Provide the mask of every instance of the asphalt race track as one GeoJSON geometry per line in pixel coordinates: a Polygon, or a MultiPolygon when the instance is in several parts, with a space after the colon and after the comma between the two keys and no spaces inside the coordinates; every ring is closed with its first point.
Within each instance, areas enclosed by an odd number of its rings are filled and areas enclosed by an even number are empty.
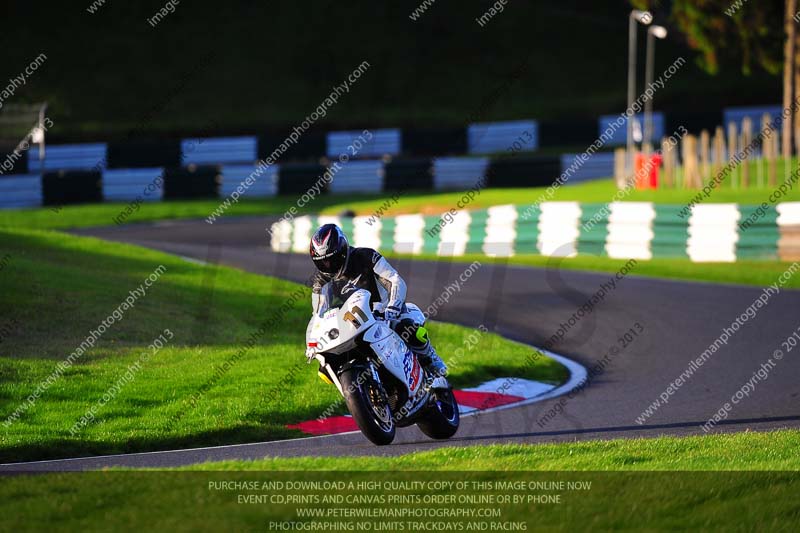
{"type": "MultiPolygon", "coordinates": [[[[457,436],[446,442],[431,441],[415,428],[399,429],[394,445],[375,447],[359,433],[210,448],[0,465],[0,471],[77,470],[117,466],[167,467],[212,460],[261,458],[265,456],[394,455],[439,447],[497,443],[534,443],[676,435],[703,434],[701,426],[753,376],[800,324],[800,291],[781,289],[718,350],[641,425],[635,421],[698,356],[763,292],[760,288],[657,280],[635,276],[635,266],[591,311],[573,325],[552,349],[591,369],[605,356],[605,365],[582,391],[565,400],[555,399],[464,418],[457,436]],[[624,347],[618,339],[631,329],[643,331],[624,347]],[[558,404],[563,412],[542,420],[558,404]],[[613,346],[620,352],[607,356],[613,346]]],[[[605,283],[608,288],[613,275],[560,271],[557,260],[548,269],[483,264],[438,311],[437,319],[474,327],[481,324],[506,337],[541,347],[605,283]]],[[[75,233],[141,245],[198,260],[234,266],[247,271],[302,282],[313,272],[307,255],[275,254],[269,250],[267,228],[274,218],[225,218],[211,225],[202,220],[166,222],[82,230],[75,233]]],[[[759,381],[751,393],[734,406],[730,416],[713,430],[727,432],[800,426],[800,346],[777,361],[765,380],[759,381]]],[[[468,267],[466,263],[394,260],[394,264],[409,283],[409,300],[427,308],[468,267]]],[[[297,353],[286,356],[303,358],[304,346],[297,346],[297,353]]]]}

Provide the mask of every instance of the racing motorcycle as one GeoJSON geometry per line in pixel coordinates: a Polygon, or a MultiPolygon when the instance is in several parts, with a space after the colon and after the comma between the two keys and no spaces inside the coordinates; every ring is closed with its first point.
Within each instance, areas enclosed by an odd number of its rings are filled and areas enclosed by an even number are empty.
{"type": "MultiPolygon", "coordinates": [[[[335,386],[344,398],[348,409],[361,431],[369,440],[378,445],[387,445],[393,441],[397,427],[405,427],[416,423],[423,433],[434,439],[445,439],[454,435],[459,427],[459,410],[452,388],[445,377],[431,375],[425,371],[415,355],[383,316],[380,309],[370,310],[370,292],[356,287],[345,280],[332,280],[322,287],[320,295],[323,301],[320,311],[310,319],[306,333],[307,345],[310,349],[308,363],[315,359],[319,362],[319,375],[323,381],[335,386]]],[[[419,313],[418,322],[423,323],[424,315],[414,304],[406,304],[412,313],[419,313]]]]}

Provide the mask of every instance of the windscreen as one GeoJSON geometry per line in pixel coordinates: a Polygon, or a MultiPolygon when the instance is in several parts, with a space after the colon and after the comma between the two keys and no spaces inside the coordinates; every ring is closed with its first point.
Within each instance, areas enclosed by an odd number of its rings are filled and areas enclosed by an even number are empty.
{"type": "Polygon", "coordinates": [[[345,279],[334,279],[325,284],[321,289],[320,294],[322,299],[322,303],[320,307],[320,317],[328,310],[334,308],[338,308],[342,306],[353,292],[356,288],[345,279]]]}

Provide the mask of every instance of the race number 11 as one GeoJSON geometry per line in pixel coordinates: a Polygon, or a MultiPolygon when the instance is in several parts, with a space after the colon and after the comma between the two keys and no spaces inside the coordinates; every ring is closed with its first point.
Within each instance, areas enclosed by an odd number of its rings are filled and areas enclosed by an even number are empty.
{"type": "Polygon", "coordinates": [[[368,321],[368,317],[359,306],[353,306],[352,311],[348,311],[344,314],[343,318],[344,320],[352,322],[355,328],[359,328],[362,324],[353,314],[354,311],[364,322],[368,321]]]}

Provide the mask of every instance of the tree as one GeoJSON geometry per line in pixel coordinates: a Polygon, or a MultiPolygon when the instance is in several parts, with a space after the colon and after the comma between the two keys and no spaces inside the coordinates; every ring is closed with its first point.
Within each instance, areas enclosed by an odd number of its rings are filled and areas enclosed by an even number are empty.
{"type": "Polygon", "coordinates": [[[743,73],[747,75],[751,74],[754,66],[759,67],[772,74],[780,72],[782,37],[776,29],[784,18],[783,0],[630,0],[634,7],[651,10],[659,19],[669,19],[672,24],[684,37],[689,47],[700,52],[697,61],[698,65],[711,74],[717,73],[725,59],[738,59],[743,73]]]}
{"type": "Polygon", "coordinates": [[[785,6],[784,25],[785,36],[784,57],[783,88],[783,108],[789,112],[789,118],[782,122],[782,156],[787,160],[791,155],[795,125],[798,118],[794,110],[794,102],[797,90],[797,78],[800,74],[800,69],[796,66],[797,60],[797,40],[796,24],[794,18],[797,11],[797,0],[786,0],[785,6]]]}
{"type": "MultiPolygon", "coordinates": [[[[669,18],[684,37],[689,47],[700,52],[696,63],[710,74],[717,74],[724,59],[737,60],[744,75],[751,75],[755,66],[773,75],[778,75],[783,65],[783,105],[790,115],[782,124],[782,151],[785,158],[791,154],[794,125],[800,126],[800,113],[796,114],[792,106],[800,85],[800,35],[796,30],[797,0],[734,0],[631,0],[632,5],[640,9],[649,9],[665,18],[669,18]],[[785,32],[775,31],[782,25],[785,32]]],[[[800,138],[796,140],[800,153],[800,138]]]]}

